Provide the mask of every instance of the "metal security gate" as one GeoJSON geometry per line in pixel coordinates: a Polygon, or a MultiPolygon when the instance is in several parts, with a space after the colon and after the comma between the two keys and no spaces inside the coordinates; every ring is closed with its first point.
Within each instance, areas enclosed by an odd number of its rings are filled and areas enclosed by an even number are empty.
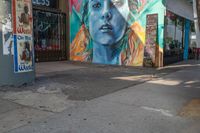
{"type": "Polygon", "coordinates": [[[34,37],[35,56],[35,60],[36,62],[53,61],[66,60],[67,58],[67,54],[66,35],[66,16],[64,13],[47,11],[46,10],[34,9],[33,12],[33,19],[34,25],[33,23],[34,37]]]}

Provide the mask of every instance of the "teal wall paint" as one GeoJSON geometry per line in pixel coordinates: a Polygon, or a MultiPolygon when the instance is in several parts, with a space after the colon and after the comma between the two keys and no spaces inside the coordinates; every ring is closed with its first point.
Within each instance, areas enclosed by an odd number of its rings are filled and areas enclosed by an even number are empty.
{"type": "MultiPolygon", "coordinates": [[[[145,43],[145,41],[146,15],[151,14],[158,14],[158,44],[161,49],[163,49],[164,45],[164,18],[166,9],[165,6],[165,0],[139,0],[139,1],[136,6],[138,7],[136,11],[134,8],[134,10],[130,8],[131,12],[134,17],[133,17],[127,21],[128,25],[132,28],[133,32],[129,31],[133,34],[137,34],[132,36],[137,36],[137,40],[132,40],[134,49],[135,47],[137,48],[141,51],[139,55],[134,57],[135,54],[131,53],[130,43],[129,45],[128,42],[130,42],[130,38],[122,37],[122,40],[124,44],[125,45],[119,48],[120,49],[115,49],[116,53],[117,53],[118,59],[115,59],[104,61],[95,62],[94,59],[94,45],[93,47],[94,38],[91,39],[90,36],[91,34],[89,29],[95,27],[88,27],[88,24],[84,24],[82,20],[84,20],[83,15],[84,11],[87,9],[85,5],[89,0],[70,0],[70,44],[71,42],[70,49],[70,59],[76,61],[87,61],[96,63],[107,64],[129,65],[132,66],[138,65],[142,66],[143,56],[143,50],[145,43]],[[127,58],[129,63],[124,63],[125,61],[126,60],[116,61],[123,58],[127,58]],[[123,54],[125,51],[131,54],[128,55],[123,54]],[[137,45],[136,43],[138,39],[140,41],[137,45]],[[144,4],[143,7],[140,5],[144,4]],[[133,22],[137,22],[137,24],[135,23],[133,22]],[[138,27],[138,30],[137,28],[133,27],[138,27]]],[[[132,3],[137,2],[134,0],[129,0],[129,4],[132,3]]],[[[108,54],[108,53],[103,54],[105,55],[99,55],[105,57],[105,59],[108,54]]],[[[88,13],[87,15],[86,13],[86,18],[90,16],[91,14],[92,13],[88,13]]],[[[101,3],[103,1],[98,1],[101,3]]]]}

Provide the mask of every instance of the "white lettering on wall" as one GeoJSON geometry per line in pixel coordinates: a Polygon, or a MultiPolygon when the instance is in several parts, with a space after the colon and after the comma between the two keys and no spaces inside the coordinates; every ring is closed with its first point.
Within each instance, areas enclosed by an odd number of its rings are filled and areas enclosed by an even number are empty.
{"type": "Polygon", "coordinates": [[[48,0],[32,0],[32,3],[36,5],[49,6],[50,6],[50,1],[48,0]]]}

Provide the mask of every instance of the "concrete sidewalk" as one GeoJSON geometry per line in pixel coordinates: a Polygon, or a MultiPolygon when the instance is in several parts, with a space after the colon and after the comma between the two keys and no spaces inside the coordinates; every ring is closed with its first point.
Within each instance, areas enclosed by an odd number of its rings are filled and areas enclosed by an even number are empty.
{"type": "MultiPolygon", "coordinates": [[[[159,70],[153,69],[149,69],[109,66],[69,63],[70,68],[62,70],[60,66],[60,71],[39,73],[36,83],[32,85],[19,87],[17,88],[11,87],[1,88],[0,99],[0,104],[2,108],[0,108],[0,133],[88,133],[199,133],[200,129],[200,102],[200,63],[196,61],[189,61],[169,66],[159,70]]],[[[62,62],[67,66],[68,62],[62,62]]],[[[49,70],[54,70],[50,68],[49,70]]]]}

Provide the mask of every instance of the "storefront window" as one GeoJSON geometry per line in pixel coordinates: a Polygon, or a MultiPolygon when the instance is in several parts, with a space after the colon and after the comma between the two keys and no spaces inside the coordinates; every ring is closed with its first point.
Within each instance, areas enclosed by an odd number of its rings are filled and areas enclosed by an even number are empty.
{"type": "Polygon", "coordinates": [[[175,34],[176,25],[175,27],[176,23],[176,16],[173,14],[169,12],[167,12],[166,21],[166,25],[165,32],[166,30],[165,43],[165,50],[169,50],[174,48],[175,34]]]}
{"type": "Polygon", "coordinates": [[[180,17],[176,17],[176,31],[175,29],[176,34],[175,41],[176,39],[176,44],[177,44],[176,48],[183,49],[183,37],[184,33],[183,35],[184,30],[183,32],[184,23],[184,19],[180,17]]]}
{"type": "Polygon", "coordinates": [[[62,11],[66,5],[61,5],[59,4],[60,0],[32,0],[33,4],[33,18],[34,16],[33,23],[34,40],[35,54],[35,58],[36,62],[51,61],[66,60],[67,58],[67,40],[66,40],[68,35],[67,30],[67,18],[65,12],[62,11]]]}
{"type": "MultiPolygon", "coordinates": [[[[184,43],[184,24],[185,19],[169,11],[168,10],[165,19],[165,40],[164,57],[166,61],[169,56],[170,63],[178,61],[183,59],[184,43]]],[[[167,62],[166,64],[168,64],[167,62]]]]}
{"type": "MultiPolygon", "coordinates": [[[[165,32],[165,51],[166,55],[168,53],[173,53],[172,51],[176,50],[177,51],[183,50],[184,46],[183,47],[184,27],[184,20],[183,18],[172,13],[168,11],[167,10],[166,20],[165,25],[166,23],[165,32]]],[[[176,53],[178,52],[173,52],[176,53]]]]}
{"type": "Polygon", "coordinates": [[[37,11],[35,12],[34,13],[34,17],[38,18],[37,19],[34,23],[34,34],[35,40],[34,38],[35,44],[35,49],[38,50],[56,50],[60,49],[58,33],[59,33],[59,22],[58,15],[60,14],[56,14],[48,12],[37,11]]]}

